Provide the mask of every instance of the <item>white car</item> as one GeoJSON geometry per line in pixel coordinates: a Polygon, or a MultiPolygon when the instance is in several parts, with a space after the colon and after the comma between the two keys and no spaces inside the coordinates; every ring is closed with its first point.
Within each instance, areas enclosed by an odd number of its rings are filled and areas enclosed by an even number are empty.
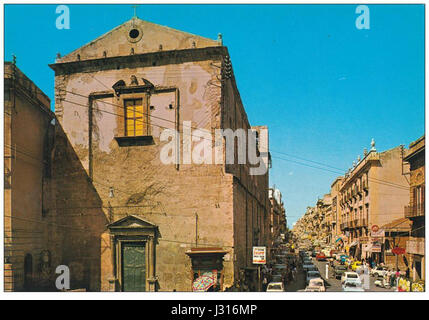
{"type": "Polygon", "coordinates": [[[343,284],[346,282],[352,282],[362,284],[359,275],[355,272],[346,272],[342,275],[341,280],[341,284],[343,284]]]}
{"type": "Polygon", "coordinates": [[[324,282],[322,278],[313,278],[315,279],[311,279],[305,290],[307,292],[325,292],[326,290],[325,285],[324,287],[324,282]]]}
{"type": "Polygon", "coordinates": [[[386,268],[381,266],[377,266],[371,270],[371,276],[376,277],[384,277],[388,272],[386,268]]]}
{"type": "Polygon", "coordinates": [[[284,292],[284,284],[281,282],[270,282],[267,287],[266,293],[267,292],[284,292]]]}
{"type": "Polygon", "coordinates": [[[319,271],[315,271],[311,270],[313,271],[309,271],[307,272],[306,281],[307,285],[309,284],[312,279],[322,278],[321,277],[320,273],[319,271]]]}
{"type": "Polygon", "coordinates": [[[342,286],[343,291],[346,292],[365,292],[361,282],[346,280],[342,286]]]}

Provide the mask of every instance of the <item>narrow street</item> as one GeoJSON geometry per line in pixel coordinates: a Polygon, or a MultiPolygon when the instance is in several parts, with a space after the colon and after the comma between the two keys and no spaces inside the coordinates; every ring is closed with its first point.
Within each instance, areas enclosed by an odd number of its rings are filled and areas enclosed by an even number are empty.
{"type": "MultiPolygon", "coordinates": [[[[326,279],[326,266],[327,262],[322,261],[318,261],[313,258],[313,264],[317,267],[325,282],[326,292],[342,292],[341,280],[335,279],[332,275],[332,268],[329,269],[329,277],[330,278],[326,279]]],[[[306,274],[304,270],[300,266],[296,277],[293,281],[286,284],[285,291],[288,292],[296,292],[300,290],[304,290],[306,286],[306,274]]],[[[374,283],[376,279],[374,277],[370,277],[370,290],[366,290],[369,292],[392,292],[394,289],[388,289],[377,287],[374,283]]]]}

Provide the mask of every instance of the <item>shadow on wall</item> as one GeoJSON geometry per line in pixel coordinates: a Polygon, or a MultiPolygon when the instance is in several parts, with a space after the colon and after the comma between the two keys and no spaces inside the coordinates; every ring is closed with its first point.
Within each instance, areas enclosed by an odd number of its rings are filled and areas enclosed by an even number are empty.
{"type": "Polygon", "coordinates": [[[88,291],[100,291],[101,273],[100,263],[101,251],[101,234],[106,230],[106,226],[109,222],[103,207],[102,202],[87,173],[58,121],[56,121],[55,146],[52,154],[53,158],[52,172],[53,188],[53,204],[56,214],[52,215],[52,222],[54,233],[51,247],[53,266],[53,271],[59,265],[65,265],[69,267],[70,273],[70,290],[82,289],[88,291]]]}

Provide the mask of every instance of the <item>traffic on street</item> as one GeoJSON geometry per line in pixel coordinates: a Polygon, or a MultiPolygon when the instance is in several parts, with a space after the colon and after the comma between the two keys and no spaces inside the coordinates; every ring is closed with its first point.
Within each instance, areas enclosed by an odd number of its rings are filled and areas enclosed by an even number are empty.
{"type": "Polygon", "coordinates": [[[398,285],[401,275],[393,272],[382,266],[377,266],[371,267],[368,262],[355,260],[346,255],[345,253],[325,248],[308,248],[300,247],[295,250],[295,245],[289,243],[281,245],[275,256],[275,262],[263,270],[263,289],[268,292],[389,292],[398,291],[398,285]]]}

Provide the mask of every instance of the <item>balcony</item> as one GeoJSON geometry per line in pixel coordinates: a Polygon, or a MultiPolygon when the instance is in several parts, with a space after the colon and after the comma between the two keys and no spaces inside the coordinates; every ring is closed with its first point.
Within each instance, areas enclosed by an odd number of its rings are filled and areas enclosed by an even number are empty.
{"type": "Polygon", "coordinates": [[[362,218],[358,220],[358,227],[367,227],[367,223],[366,219],[362,219],[362,218]]]}
{"type": "Polygon", "coordinates": [[[418,205],[408,206],[406,206],[404,208],[404,212],[405,218],[409,218],[420,217],[425,216],[425,204],[424,202],[418,205]]]}
{"type": "Polygon", "coordinates": [[[412,240],[408,240],[406,243],[406,252],[410,254],[424,255],[425,253],[425,242],[424,238],[415,238],[412,240]]]}

